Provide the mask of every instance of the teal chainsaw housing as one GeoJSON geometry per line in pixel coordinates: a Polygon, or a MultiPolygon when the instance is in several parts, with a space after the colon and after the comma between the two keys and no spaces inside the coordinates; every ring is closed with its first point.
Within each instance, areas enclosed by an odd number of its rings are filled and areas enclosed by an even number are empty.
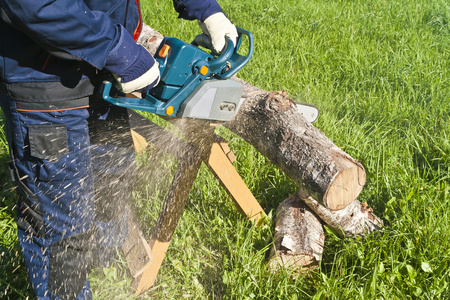
{"type": "Polygon", "coordinates": [[[238,28],[238,38],[236,48],[227,37],[225,49],[222,54],[216,56],[203,50],[193,43],[187,43],[176,38],[170,37],[164,38],[155,55],[155,59],[159,65],[160,73],[160,83],[141,98],[127,97],[119,92],[112,95],[113,87],[113,82],[103,82],[102,95],[106,101],[119,106],[153,113],[164,116],[197,118],[221,121],[228,121],[235,115],[240,103],[243,87],[239,82],[229,79],[251,59],[254,45],[252,34],[244,29],[238,28]],[[238,53],[243,43],[243,36],[247,36],[248,48],[245,56],[238,53]]]}

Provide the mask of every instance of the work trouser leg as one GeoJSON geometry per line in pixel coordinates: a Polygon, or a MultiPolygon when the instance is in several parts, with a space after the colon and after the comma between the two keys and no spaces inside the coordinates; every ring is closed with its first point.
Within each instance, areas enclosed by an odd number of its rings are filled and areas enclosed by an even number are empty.
{"type": "Polygon", "coordinates": [[[38,299],[91,299],[88,275],[93,262],[92,247],[94,243],[92,237],[95,216],[93,198],[94,188],[87,119],[89,114],[87,109],[77,109],[51,112],[17,111],[15,101],[0,93],[0,102],[5,115],[7,135],[11,157],[11,169],[19,191],[19,199],[17,209],[18,236],[31,286],[38,299]]]}

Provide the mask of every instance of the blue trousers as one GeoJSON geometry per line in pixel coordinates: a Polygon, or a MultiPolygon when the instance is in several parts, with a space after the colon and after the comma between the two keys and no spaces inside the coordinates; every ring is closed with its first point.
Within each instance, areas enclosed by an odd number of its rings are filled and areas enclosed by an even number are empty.
{"type": "Polygon", "coordinates": [[[95,107],[53,111],[34,111],[18,110],[15,100],[0,92],[0,103],[5,116],[7,137],[11,157],[10,168],[13,180],[18,187],[19,193],[17,211],[18,236],[28,275],[33,290],[38,299],[92,299],[88,277],[90,269],[97,263],[108,262],[126,236],[126,218],[124,205],[132,190],[121,179],[132,177],[133,155],[131,137],[126,123],[127,119],[126,111],[119,108],[102,105],[95,107]]]}

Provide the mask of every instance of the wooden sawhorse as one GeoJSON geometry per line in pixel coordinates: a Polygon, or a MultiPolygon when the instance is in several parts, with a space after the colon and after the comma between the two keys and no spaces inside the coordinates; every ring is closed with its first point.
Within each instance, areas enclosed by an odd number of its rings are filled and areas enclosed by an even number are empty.
{"type": "Polygon", "coordinates": [[[187,199],[202,162],[206,164],[233,200],[235,204],[243,214],[252,220],[259,220],[265,213],[232,164],[235,159],[234,154],[222,138],[214,134],[214,128],[204,121],[194,120],[179,120],[189,123],[189,131],[185,134],[189,139],[189,143],[174,136],[167,131],[133,111],[129,110],[131,131],[136,151],[139,152],[143,150],[150,144],[178,159],[179,163],[169,190],[164,201],[163,206],[149,241],[144,238],[135,219],[131,216],[129,224],[129,234],[122,248],[129,268],[134,279],[133,284],[137,295],[151,287],[154,283],[185,205],[187,199]],[[179,145],[176,147],[164,147],[164,142],[168,137],[179,145]]]}

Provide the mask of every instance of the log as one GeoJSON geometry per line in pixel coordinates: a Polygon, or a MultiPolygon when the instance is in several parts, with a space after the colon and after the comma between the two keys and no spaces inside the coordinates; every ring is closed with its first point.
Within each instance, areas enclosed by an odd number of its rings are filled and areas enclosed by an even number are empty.
{"type": "Polygon", "coordinates": [[[344,209],[337,211],[331,211],[322,205],[304,191],[300,189],[298,195],[306,204],[313,211],[328,225],[332,228],[342,237],[365,237],[370,234],[382,229],[383,225],[383,221],[374,214],[372,209],[368,207],[367,203],[362,203],[356,199],[344,209]]]}
{"type": "Polygon", "coordinates": [[[327,138],[325,134],[308,122],[298,111],[294,101],[282,93],[262,91],[241,80],[248,95],[234,119],[225,125],[229,129],[243,138],[257,149],[296,183],[300,187],[305,190],[327,208],[334,210],[339,210],[344,208],[357,198],[366,182],[366,177],[364,167],[349,155],[343,151],[327,138]]]}
{"type": "MultiPolygon", "coordinates": [[[[332,142],[319,130],[311,124],[298,112],[294,101],[284,94],[275,92],[267,92],[253,86],[239,79],[234,78],[244,84],[246,99],[233,120],[224,124],[228,129],[237,134],[253,146],[286,174],[297,184],[314,198],[326,207],[332,210],[339,210],[344,208],[356,199],[366,182],[366,177],[364,168],[359,162],[343,151],[332,142]]],[[[145,25],[144,30],[138,42],[154,54],[163,37],[161,34],[145,25]]]]}
{"type": "Polygon", "coordinates": [[[277,270],[281,267],[288,268],[297,273],[316,268],[319,266],[323,251],[325,238],[322,223],[317,217],[301,199],[298,195],[294,195],[281,203],[278,207],[276,215],[274,243],[274,247],[271,250],[268,267],[273,270],[277,270]]]}

